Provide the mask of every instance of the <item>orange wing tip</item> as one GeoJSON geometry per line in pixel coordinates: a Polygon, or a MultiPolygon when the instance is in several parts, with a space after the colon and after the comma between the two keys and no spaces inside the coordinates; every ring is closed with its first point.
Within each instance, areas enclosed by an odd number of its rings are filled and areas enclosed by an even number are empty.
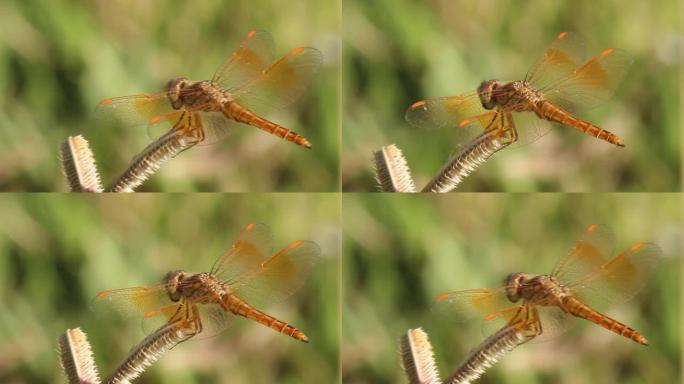
{"type": "Polygon", "coordinates": [[[111,291],[102,291],[96,295],[96,298],[102,298],[107,297],[110,293],[111,295],[111,291]]]}
{"type": "Polygon", "coordinates": [[[251,223],[247,225],[246,230],[246,231],[250,231],[254,229],[255,225],[254,223],[251,223]]]}
{"type": "Polygon", "coordinates": [[[630,248],[630,250],[638,250],[644,247],[646,244],[642,242],[640,242],[633,244],[630,248]]]}
{"type": "Polygon", "coordinates": [[[471,120],[469,119],[463,119],[458,123],[458,127],[461,128],[462,128],[470,124],[471,122],[471,120]]]}
{"type": "Polygon", "coordinates": [[[609,55],[615,51],[615,49],[613,48],[609,48],[604,50],[599,54],[603,57],[605,57],[609,55]]]}
{"type": "Polygon", "coordinates": [[[586,230],[588,232],[592,232],[598,228],[598,225],[596,224],[592,224],[588,226],[586,230]]]}
{"type": "Polygon", "coordinates": [[[486,321],[490,321],[498,317],[498,313],[491,313],[486,315],[485,314],[484,320],[486,321]]]}
{"type": "Polygon", "coordinates": [[[289,246],[290,249],[293,249],[298,247],[305,242],[303,241],[305,240],[294,240],[289,246]]]}
{"type": "Polygon", "coordinates": [[[305,50],[305,48],[303,47],[297,47],[292,50],[292,54],[299,54],[305,50]]]}
{"type": "Polygon", "coordinates": [[[149,318],[154,316],[157,315],[158,311],[156,310],[151,310],[142,315],[146,318],[149,318]]]}
{"type": "Polygon", "coordinates": [[[164,116],[160,115],[157,115],[152,117],[148,120],[148,124],[155,124],[164,119],[164,116]]]}
{"type": "Polygon", "coordinates": [[[248,38],[252,38],[256,33],[258,31],[254,30],[252,30],[248,32],[247,35],[248,38]]]}
{"type": "Polygon", "coordinates": [[[564,39],[567,35],[569,33],[565,32],[561,32],[557,37],[559,39],[564,39]]]}
{"type": "Polygon", "coordinates": [[[446,294],[440,294],[437,298],[437,300],[443,300],[449,297],[449,293],[444,293],[446,294]]]}
{"type": "Polygon", "coordinates": [[[110,104],[115,100],[112,98],[108,98],[103,100],[102,100],[97,104],[101,106],[102,106],[110,104]]]}
{"type": "Polygon", "coordinates": [[[413,103],[410,107],[410,109],[413,109],[424,106],[427,103],[424,101],[420,101],[413,103]]]}

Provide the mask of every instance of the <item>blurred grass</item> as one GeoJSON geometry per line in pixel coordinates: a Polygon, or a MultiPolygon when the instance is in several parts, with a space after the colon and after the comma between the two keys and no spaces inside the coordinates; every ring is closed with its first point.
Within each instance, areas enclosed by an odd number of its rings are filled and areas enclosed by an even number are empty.
{"type": "Polygon", "coordinates": [[[264,222],[273,230],[275,252],[296,239],[313,240],[321,246],[323,257],[301,289],[283,303],[263,309],[303,330],[312,339],[309,344],[302,343],[242,318],[236,318],[230,329],[217,337],[183,343],[164,355],[159,362],[143,374],[140,383],[333,383],[338,377],[338,299],[339,201],[331,194],[233,195],[182,194],[110,196],[52,195],[7,195],[0,197],[0,209],[3,219],[0,229],[0,297],[5,306],[0,313],[0,383],[50,383],[63,381],[57,357],[56,338],[68,328],[80,326],[89,336],[101,374],[108,375],[124,357],[127,351],[144,337],[141,318],[124,318],[91,311],[91,299],[101,290],[156,283],[170,270],[207,271],[215,260],[229,247],[241,229],[250,222],[264,222]]]}
{"type": "Polygon", "coordinates": [[[150,142],[145,127],[121,127],[117,129],[99,129],[94,118],[94,105],[103,98],[160,90],[170,79],[183,76],[198,80],[209,79],[250,29],[266,29],[273,35],[277,58],[296,46],[314,46],[323,52],[325,64],[303,97],[291,107],[264,116],[307,137],[315,147],[308,151],[250,126],[240,127],[227,139],[215,145],[193,148],[170,162],[143,187],[146,191],[330,191],[338,189],[338,92],[338,2],[249,0],[225,2],[214,0],[195,2],[154,0],[142,2],[131,0],[76,2],[65,0],[7,0],[0,4],[0,190],[23,191],[63,191],[67,188],[57,161],[57,147],[67,136],[82,133],[89,140],[97,158],[104,181],[108,183],[121,173],[132,157],[150,142]]]}
{"type": "Polygon", "coordinates": [[[410,104],[425,98],[453,95],[474,91],[481,81],[494,78],[508,80],[520,79],[560,31],[574,31],[587,39],[587,54],[592,55],[607,47],[623,48],[635,56],[635,62],[611,101],[591,111],[583,111],[577,115],[621,136],[628,147],[619,149],[567,127],[553,126],[549,134],[529,145],[500,152],[482,166],[459,187],[461,191],[678,191],[680,187],[680,124],[679,101],[681,33],[679,3],[662,0],[647,2],[624,0],[554,2],[542,0],[520,2],[487,0],[449,1],[378,0],[374,1],[344,1],[343,6],[343,96],[344,100],[342,178],[345,191],[375,191],[370,159],[374,150],[394,142],[403,150],[420,188],[435,174],[457,144],[451,129],[427,131],[408,125],[403,115],[410,104]]]}
{"type": "Polygon", "coordinates": [[[566,254],[587,225],[597,223],[608,224],[616,234],[615,252],[622,251],[635,242],[656,242],[664,252],[655,276],[635,298],[624,304],[599,310],[641,331],[652,343],[646,348],[585,321],[572,319],[574,326],[566,333],[548,342],[524,345],[506,356],[498,365],[488,371],[478,383],[674,383],[679,381],[681,352],[680,273],[682,231],[680,195],[676,194],[605,194],[583,195],[561,194],[461,194],[446,196],[348,194],[344,196],[342,273],[343,297],[342,372],[345,383],[390,383],[405,382],[399,363],[398,339],[408,328],[424,327],[434,347],[442,377],[451,374],[465,358],[470,350],[484,340],[480,323],[457,324],[430,310],[438,294],[452,291],[500,285],[508,273],[520,271],[537,274],[550,272],[558,259],[566,254]]]}

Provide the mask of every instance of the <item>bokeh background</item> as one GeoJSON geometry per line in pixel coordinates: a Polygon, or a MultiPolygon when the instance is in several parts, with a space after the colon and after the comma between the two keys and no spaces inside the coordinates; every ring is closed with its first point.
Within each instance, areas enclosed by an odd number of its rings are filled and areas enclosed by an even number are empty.
{"type": "Polygon", "coordinates": [[[0,313],[0,383],[48,383],[65,382],[57,356],[57,337],[68,328],[80,327],[88,334],[101,375],[106,376],[119,364],[130,348],[144,338],[142,318],[129,318],[91,309],[91,299],[102,290],[156,283],[170,270],[182,269],[197,272],[209,270],[214,261],[228,249],[239,232],[251,221],[268,224],[274,233],[274,252],[299,239],[316,241],[322,248],[322,259],[314,268],[305,285],[290,298],[265,310],[303,330],[311,339],[309,344],[301,343],[244,318],[237,318],[226,332],[211,338],[182,343],[162,356],[136,383],[332,383],[338,380],[338,343],[339,323],[338,300],[339,205],[337,197],[328,194],[238,195],[181,194],[110,196],[51,195],[0,195],[0,209],[3,219],[0,227],[0,295],[4,308],[0,313]]]}
{"type": "Polygon", "coordinates": [[[403,150],[418,186],[422,187],[434,176],[458,144],[452,129],[426,130],[414,127],[404,121],[404,112],[413,102],[432,97],[454,95],[474,91],[481,81],[494,78],[505,80],[520,80],[560,31],[573,31],[585,37],[588,55],[593,55],[608,47],[622,48],[632,54],[636,60],[611,101],[593,110],[580,112],[579,116],[619,135],[628,146],[619,148],[585,135],[571,128],[554,125],[548,134],[531,144],[501,151],[480,167],[458,188],[462,191],[678,191],[680,184],[679,70],[681,63],[680,3],[664,0],[642,2],[637,0],[567,1],[428,0],[424,1],[405,0],[351,1],[343,1],[343,156],[342,163],[343,189],[350,191],[376,190],[371,162],[372,153],[385,145],[395,143],[403,150]]]}
{"type": "Polygon", "coordinates": [[[275,40],[275,57],[280,57],[296,46],[314,46],[324,54],[324,65],[303,97],[290,107],[264,116],[307,137],[315,147],[309,151],[249,126],[240,127],[230,136],[218,144],[193,148],[167,163],[142,189],[153,191],[329,191],[339,189],[338,71],[339,53],[339,5],[337,0],[306,0],[294,2],[272,0],[134,1],[7,0],[0,3],[0,190],[25,191],[63,191],[67,189],[57,158],[57,148],[69,135],[84,134],[94,151],[104,183],[110,183],[123,171],[133,156],[151,142],[145,127],[99,127],[94,115],[96,103],[105,98],[161,90],[168,80],[182,76],[198,80],[208,79],[251,29],[269,30],[275,40]]]}
{"type": "Polygon", "coordinates": [[[342,273],[343,293],[342,371],[344,383],[395,383],[407,382],[400,367],[398,340],[408,329],[422,327],[429,335],[443,379],[455,371],[471,349],[485,340],[480,323],[458,324],[431,310],[437,295],[451,291],[500,285],[508,273],[521,271],[538,274],[549,273],[559,258],[567,254],[586,226],[593,223],[609,224],[616,236],[615,251],[622,251],[635,242],[654,242],[661,247],[663,254],[655,274],[645,288],[627,303],[599,310],[641,331],[651,343],[644,347],[578,318],[567,332],[547,342],[522,345],[508,354],[495,366],[487,371],[478,383],[597,383],[674,383],[680,381],[681,367],[680,255],[682,238],[680,195],[608,194],[581,195],[565,194],[462,194],[443,196],[349,194],[344,196],[342,273]]]}

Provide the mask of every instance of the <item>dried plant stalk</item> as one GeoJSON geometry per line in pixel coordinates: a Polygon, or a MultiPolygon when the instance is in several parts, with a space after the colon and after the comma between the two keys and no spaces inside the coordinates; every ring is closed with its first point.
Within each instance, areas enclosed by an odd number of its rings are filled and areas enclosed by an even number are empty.
{"type": "Polygon", "coordinates": [[[482,134],[450,158],[435,177],[425,186],[422,192],[428,192],[445,193],[451,191],[457,187],[471,172],[495,153],[510,144],[511,140],[507,137],[501,135],[499,131],[490,131],[482,134]]]}
{"type": "Polygon", "coordinates": [[[71,192],[102,192],[103,189],[93,154],[86,139],[81,135],[69,136],[67,140],[63,142],[60,148],[60,160],[63,172],[66,178],[71,192]]]}
{"type": "Polygon", "coordinates": [[[130,351],[127,357],[122,364],[118,367],[107,381],[108,384],[123,383],[128,383],[139,376],[146,368],[150,366],[159,359],[161,355],[179,343],[184,341],[190,338],[196,334],[196,328],[180,327],[173,323],[168,323],[156,331],[148,336],[140,343],[130,351]]]}
{"type": "Polygon", "coordinates": [[[59,354],[62,367],[69,383],[98,384],[101,382],[93,359],[91,347],[84,332],[77,328],[74,329],[69,329],[62,335],[58,338],[59,350],[59,354]]]}
{"type": "Polygon", "coordinates": [[[427,334],[420,328],[415,329],[411,329],[401,337],[400,346],[402,366],[409,380],[409,384],[436,384],[440,383],[439,373],[435,363],[432,348],[427,334]]]}
{"type": "Polygon", "coordinates": [[[415,185],[411,176],[407,162],[401,151],[396,145],[392,144],[387,146],[383,146],[382,149],[374,153],[374,159],[376,178],[380,190],[384,192],[416,192],[415,185]]]}
{"type": "Polygon", "coordinates": [[[453,375],[448,378],[444,383],[453,384],[468,384],[479,378],[486,370],[492,366],[507,353],[522,344],[534,338],[537,334],[530,326],[522,329],[515,325],[508,325],[490,336],[481,344],[471,352],[469,356],[453,375]]]}
{"type": "Polygon", "coordinates": [[[159,169],[164,162],[177,155],[181,152],[195,145],[199,142],[198,138],[187,135],[183,129],[176,129],[174,128],[148,146],[139,154],[134,158],[129,166],[126,170],[107,190],[109,192],[132,192],[144,182],[159,169]]]}

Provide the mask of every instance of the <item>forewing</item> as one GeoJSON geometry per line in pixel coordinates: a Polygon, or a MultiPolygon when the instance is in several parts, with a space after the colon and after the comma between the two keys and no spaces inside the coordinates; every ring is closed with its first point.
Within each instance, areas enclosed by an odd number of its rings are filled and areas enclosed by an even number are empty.
{"type": "Polygon", "coordinates": [[[232,54],[218,69],[212,80],[228,91],[234,90],[260,76],[273,60],[273,40],[269,33],[265,31],[254,30],[249,32],[238,48],[232,54]]]}
{"type": "Polygon", "coordinates": [[[592,58],[575,70],[571,76],[546,87],[539,89],[550,101],[568,110],[590,109],[599,105],[611,98],[615,90],[625,76],[633,61],[632,56],[625,51],[612,48],[608,48],[592,58]]]}
{"type": "Polygon", "coordinates": [[[166,306],[172,303],[168,295],[164,283],[155,285],[106,290],[98,293],[92,302],[93,308],[98,311],[114,311],[125,316],[145,316],[150,312],[166,306]]]}
{"type": "Polygon", "coordinates": [[[302,286],[315,264],[321,259],[321,249],[315,242],[298,240],[293,242],[266,260],[249,273],[241,276],[237,282],[230,287],[234,289],[235,294],[254,306],[260,308],[268,304],[276,303],[290,296],[302,286]]]}
{"type": "Polygon", "coordinates": [[[586,49],[584,41],[579,35],[569,32],[562,32],[554,40],[535,64],[531,67],[526,76],[525,81],[532,85],[536,90],[546,89],[561,81],[572,77],[575,70],[584,62],[586,49]]]}
{"type": "Polygon", "coordinates": [[[221,280],[230,285],[234,284],[245,275],[248,275],[259,269],[262,263],[267,259],[271,252],[273,240],[273,235],[270,229],[266,225],[258,223],[253,223],[248,225],[241,232],[228,251],[216,261],[210,272],[221,280]]]}
{"type": "MultiPolygon", "coordinates": [[[[421,128],[433,129],[436,128],[456,128],[468,124],[467,119],[473,119],[493,112],[483,108],[477,92],[462,95],[442,97],[428,99],[416,102],[410,106],[406,112],[405,117],[406,121],[412,125],[421,128]]],[[[485,128],[487,124],[483,122],[485,128]]]]}
{"type": "Polygon", "coordinates": [[[475,320],[479,320],[487,324],[486,328],[501,327],[508,323],[517,313],[521,306],[512,302],[507,298],[505,287],[501,286],[496,288],[486,288],[458,291],[442,294],[438,296],[434,308],[435,312],[440,314],[452,321],[463,323],[475,320]]]}
{"type": "Polygon", "coordinates": [[[558,262],[551,274],[551,275],[557,277],[562,284],[568,286],[585,278],[601,268],[609,259],[613,251],[614,239],[614,235],[608,226],[593,224],[586,228],[584,232],[568,254],[558,262]]]}
{"type": "Polygon", "coordinates": [[[319,69],[323,61],[321,52],[314,48],[306,47],[300,47],[294,49],[262,71],[260,75],[236,88],[232,93],[238,103],[246,107],[254,113],[262,114],[271,109],[278,109],[286,107],[299,98],[308,87],[312,79],[319,69]]]}
{"type": "Polygon", "coordinates": [[[590,305],[613,304],[622,303],[630,299],[643,288],[654,272],[661,254],[660,248],[655,244],[639,242],[634,244],[624,251],[601,265],[591,273],[569,284],[568,288],[581,300],[590,305]]]}
{"type": "Polygon", "coordinates": [[[107,127],[130,126],[146,126],[154,123],[159,116],[163,116],[174,111],[169,101],[167,92],[160,92],[156,93],[146,93],[105,99],[99,102],[96,108],[96,116],[98,124],[107,127]]]}

